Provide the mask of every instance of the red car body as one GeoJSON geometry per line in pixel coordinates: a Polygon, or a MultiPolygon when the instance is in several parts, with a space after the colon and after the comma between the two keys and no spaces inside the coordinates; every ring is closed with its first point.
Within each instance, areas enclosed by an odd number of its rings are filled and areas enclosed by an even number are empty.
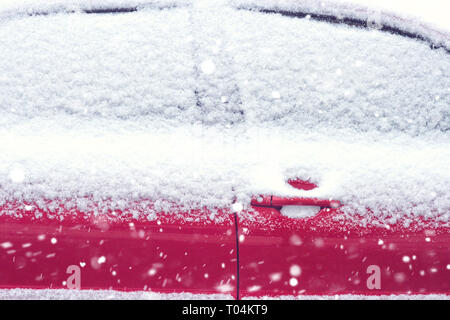
{"type": "Polygon", "coordinates": [[[278,205],[262,204],[251,206],[255,212],[232,213],[224,209],[214,221],[208,220],[208,209],[194,216],[189,212],[179,215],[162,215],[154,221],[108,216],[93,216],[86,212],[65,215],[62,221],[49,217],[50,212],[41,212],[42,218],[35,218],[35,211],[16,210],[24,216],[15,218],[4,215],[0,216],[0,267],[0,288],[70,288],[68,280],[73,271],[69,266],[77,266],[80,271],[80,289],[109,289],[125,291],[149,290],[163,293],[184,292],[208,294],[225,293],[237,298],[266,296],[333,295],[447,294],[449,289],[448,276],[448,263],[450,234],[448,228],[424,224],[405,227],[401,225],[364,227],[356,221],[339,221],[340,208],[323,208],[314,217],[303,219],[290,218],[282,215],[278,205]]]}
{"type": "MultiPolygon", "coordinates": [[[[152,291],[166,293],[228,294],[237,299],[249,297],[310,296],[350,295],[449,294],[450,232],[447,226],[428,221],[418,221],[417,225],[405,226],[401,223],[387,226],[383,224],[366,226],[360,220],[344,218],[339,202],[316,199],[285,199],[270,195],[251,202],[251,210],[235,213],[226,208],[219,209],[215,219],[209,219],[209,209],[200,209],[196,212],[182,212],[175,215],[160,213],[157,219],[151,221],[122,213],[118,215],[111,213],[97,216],[87,211],[65,209],[63,200],[58,214],[40,209],[38,205],[31,203],[7,203],[0,207],[0,288],[63,289],[83,289],[134,291],[152,291]],[[314,205],[321,208],[314,217],[300,219],[286,217],[279,212],[284,205],[314,205]],[[74,282],[72,277],[76,272],[80,278],[74,282]],[[4,213],[15,210],[15,217],[4,213]]],[[[316,186],[296,181],[293,186],[308,190],[316,186]]]]}

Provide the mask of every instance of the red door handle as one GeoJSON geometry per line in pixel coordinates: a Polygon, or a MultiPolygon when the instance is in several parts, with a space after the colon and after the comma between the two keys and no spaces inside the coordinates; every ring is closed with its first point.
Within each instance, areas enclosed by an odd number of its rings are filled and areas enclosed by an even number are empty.
{"type": "Polygon", "coordinates": [[[336,200],[327,200],[312,198],[291,198],[272,196],[262,196],[260,197],[256,197],[251,200],[251,205],[257,206],[274,207],[279,207],[292,205],[293,206],[316,206],[330,208],[337,208],[341,206],[340,201],[336,200]]]}

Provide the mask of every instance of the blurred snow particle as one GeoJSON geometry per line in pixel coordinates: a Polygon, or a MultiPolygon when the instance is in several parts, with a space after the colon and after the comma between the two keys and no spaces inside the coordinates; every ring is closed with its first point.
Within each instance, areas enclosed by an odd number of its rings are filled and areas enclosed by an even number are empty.
{"type": "Polygon", "coordinates": [[[324,247],[325,243],[323,239],[321,238],[317,238],[314,240],[314,244],[317,248],[321,248],[324,247]]]}
{"type": "Polygon", "coordinates": [[[93,258],[92,256],[90,263],[91,261],[91,267],[96,270],[100,269],[102,264],[106,262],[106,258],[104,256],[98,257],[94,256],[93,258]]]}
{"type": "Polygon", "coordinates": [[[56,244],[57,243],[57,239],[55,238],[51,238],[51,242],[52,244],[56,244]]]}
{"type": "Polygon", "coordinates": [[[255,286],[252,286],[248,288],[248,292],[255,292],[261,289],[261,286],[257,285],[253,285],[255,286]]]}
{"type": "Polygon", "coordinates": [[[280,272],[276,273],[269,274],[271,275],[269,276],[271,280],[271,281],[276,282],[280,280],[281,280],[282,274],[283,273],[280,272]]]}
{"type": "Polygon", "coordinates": [[[241,203],[237,202],[233,204],[232,207],[233,212],[240,213],[243,209],[243,205],[241,203]]]}
{"type": "Polygon", "coordinates": [[[106,262],[106,258],[103,256],[102,256],[98,258],[98,263],[101,264],[106,262]]]}
{"type": "Polygon", "coordinates": [[[406,279],[406,275],[404,273],[400,272],[394,275],[394,278],[397,283],[403,283],[406,279]]]}
{"type": "Polygon", "coordinates": [[[10,242],[4,242],[0,244],[0,245],[3,249],[7,249],[12,247],[14,245],[10,242]]]}
{"type": "Polygon", "coordinates": [[[216,288],[219,292],[224,293],[232,291],[234,288],[231,284],[227,283],[226,284],[222,284],[216,287],[216,288]]]}
{"type": "Polygon", "coordinates": [[[290,237],[290,243],[295,246],[299,246],[303,243],[301,239],[298,235],[294,234],[290,237]]]}
{"type": "Polygon", "coordinates": [[[298,280],[295,278],[291,278],[289,281],[290,286],[294,287],[298,285],[298,280]]]}
{"type": "Polygon", "coordinates": [[[208,74],[208,75],[214,73],[216,68],[215,64],[210,60],[206,60],[201,63],[200,67],[203,73],[208,74]]]}
{"type": "Polygon", "coordinates": [[[290,275],[294,277],[296,277],[300,276],[301,272],[301,270],[300,266],[293,264],[290,268],[290,275]]]}
{"type": "Polygon", "coordinates": [[[344,91],[344,96],[347,97],[353,97],[354,95],[354,91],[350,89],[348,89],[344,91]]]}
{"type": "Polygon", "coordinates": [[[405,263],[409,263],[410,261],[410,257],[408,256],[403,256],[402,261],[405,263]]]}
{"type": "Polygon", "coordinates": [[[25,173],[23,169],[18,167],[17,167],[13,169],[12,169],[9,175],[10,180],[15,183],[20,183],[24,181],[25,177],[25,173]]]}
{"type": "Polygon", "coordinates": [[[272,98],[276,99],[280,99],[281,97],[281,96],[280,92],[276,91],[272,91],[272,98]]]}

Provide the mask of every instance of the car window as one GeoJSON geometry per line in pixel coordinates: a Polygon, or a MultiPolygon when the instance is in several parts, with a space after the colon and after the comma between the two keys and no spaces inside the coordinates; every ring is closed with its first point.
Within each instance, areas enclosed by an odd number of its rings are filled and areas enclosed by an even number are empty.
{"type": "Polygon", "coordinates": [[[97,117],[128,119],[143,117],[173,118],[182,113],[193,122],[198,115],[192,110],[196,108],[193,50],[189,38],[190,28],[189,15],[185,9],[175,9],[119,14],[59,14],[47,16],[37,16],[15,19],[2,23],[0,29],[3,55],[9,57],[0,62],[2,72],[1,85],[2,89],[1,102],[2,122],[16,116],[39,117],[54,116],[62,114],[90,117],[97,117]]]}
{"type": "Polygon", "coordinates": [[[231,53],[236,63],[236,76],[240,90],[243,108],[253,121],[285,125],[291,128],[313,128],[322,127],[330,129],[349,128],[358,131],[399,131],[417,134],[431,130],[448,131],[450,127],[449,103],[450,99],[449,54],[443,49],[431,50],[427,43],[377,30],[359,28],[313,20],[306,18],[287,17],[282,15],[241,10],[234,15],[229,15],[225,24],[231,53]]]}
{"type": "Polygon", "coordinates": [[[262,122],[304,127],[350,128],[360,131],[376,130],[384,132],[395,130],[417,134],[432,129],[447,131],[450,127],[450,120],[448,108],[450,80],[446,73],[450,66],[450,60],[445,50],[432,50],[424,43],[384,32],[366,30],[321,22],[256,12],[238,11],[222,16],[225,20],[223,26],[213,29],[206,15],[197,19],[185,8],[165,10],[155,10],[112,15],[84,14],[38,16],[15,19],[2,23],[3,54],[9,58],[0,61],[2,94],[0,98],[3,124],[19,116],[38,117],[60,114],[126,119],[143,117],[150,121],[157,119],[175,119],[212,125],[219,123],[237,124],[243,121],[262,122]],[[199,32],[211,28],[207,33],[199,32]]]}

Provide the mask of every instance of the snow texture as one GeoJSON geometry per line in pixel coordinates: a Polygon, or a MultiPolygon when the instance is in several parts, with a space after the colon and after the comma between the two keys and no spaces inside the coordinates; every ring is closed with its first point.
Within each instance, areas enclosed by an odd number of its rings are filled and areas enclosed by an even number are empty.
{"type": "MultiPolygon", "coordinates": [[[[387,218],[393,223],[399,218],[426,217],[447,223],[450,213],[450,109],[450,57],[444,48],[431,49],[428,43],[379,31],[238,9],[226,3],[166,1],[121,1],[119,7],[139,7],[136,12],[112,14],[85,14],[82,10],[111,7],[111,1],[79,1],[74,11],[75,1],[64,3],[41,0],[29,6],[19,4],[2,7],[0,25],[0,205],[18,200],[51,210],[53,201],[64,199],[69,206],[83,210],[95,204],[97,215],[108,209],[123,209],[137,201],[154,201],[158,206],[135,211],[152,219],[158,210],[170,211],[174,203],[190,208],[230,208],[235,199],[248,208],[252,195],[263,194],[333,198],[342,201],[348,214],[362,213],[370,206],[374,217],[387,218]],[[310,191],[295,190],[285,182],[292,177],[310,179],[320,187],[310,191]],[[30,15],[26,12],[55,12],[48,15],[30,15]]],[[[260,1],[260,6],[294,9],[292,2],[260,1]]],[[[310,3],[309,10],[320,10],[309,2],[297,2],[300,10],[310,3]]],[[[445,40],[426,32],[427,37],[443,45],[445,40]]],[[[15,215],[15,209],[2,209],[3,213],[15,215]]],[[[252,4],[247,1],[240,1],[240,6],[252,4]]]]}
{"type": "Polygon", "coordinates": [[[73,12],[98,11],[112,9],[141,9],[148,8],[159,9],[177,7],[189,6],[193,1],[185,0],[3,0],[0,4],[0,17],[5,18],[12,18],[25,15],[50,14],[61,12],[73,12]]]}
{"type": "Polygon", "coordinates": [[[429,1],[415,0],[307,0],[230,0],[230,4],[238,8],[244,8],[258,10],[268,10],[298,12],[321,15],[331,16],[343,19],[345,18],[354,19],[366,22],[366,26],[377,28],[383,26],[388,26],[426,38],[436,45],[445,47],[450,50],[450,23],[448,17],[449,3],[445,0],[431,0],[429,1]]]}
{"type": "Polygon", "coordinates": [[[320,211],[320,207],[314,206],[284,206],[286,207],[282,207],[281,212],[283,215],[293,218],[307,218],[315,216],[320,211]]]}
{"type": "Polygon", "coordinates": [[[79,290],[57,289],[0,289],[0,300],[214,300],[231,300],[234,298],[230,295],[220,294],[203,294],[181,293],[159,293],[148,291],[125,292],[110,290],[79,290]]]}
{"type": "MultiPolygon", "coordinates": [[[[148,291],[124,292],[112,290],[79,290],[57,289],[0,289],[0,300],[218,300],[232,300],[233,296],[222,294],[203,294],[181,293],[159,293],[148,291]]],[[[450,300],[449,295],[438,294],[422,295],[372,295],[347,295],[319,296],[304,295],[296,296],[280,296],[274,297],[270,296],[256,297],[246,297],[242,300],[340,300],[450,300]]]]}

